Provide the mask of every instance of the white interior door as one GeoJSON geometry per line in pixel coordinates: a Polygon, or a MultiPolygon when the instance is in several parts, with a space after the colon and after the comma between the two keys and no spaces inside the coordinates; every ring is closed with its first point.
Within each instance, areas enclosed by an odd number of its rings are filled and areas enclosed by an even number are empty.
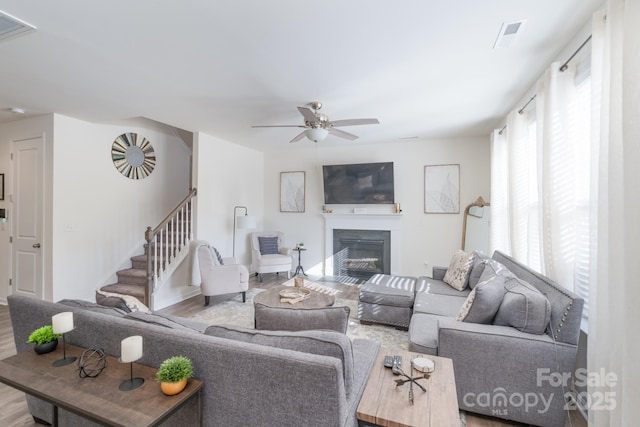
{"type": "Polygon", "coordinates": [[[43,274],[43,172],[43,153],[44,145],[42,137],[23,140],[14,141],[13,186],[12,198],[13,206],[13,247],[12,284],[13,292],[33,296],[42,300],[44,291],[43,274]]]}

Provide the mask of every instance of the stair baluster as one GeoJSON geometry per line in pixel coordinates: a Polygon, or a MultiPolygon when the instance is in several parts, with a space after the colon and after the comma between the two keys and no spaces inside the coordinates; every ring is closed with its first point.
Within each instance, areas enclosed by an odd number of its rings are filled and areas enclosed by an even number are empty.
{"type": "Polygon", "coordinates": [[[182,202],[155,228],[148,227],[145,233],[147,244],[146,252],[147,258],[147,285],[145,289],[145,303],[153,309],[151,299],[153,292],[162,281],[169,266],[193,238],[193,200],[197,194],[195,187],[182,202]]]}

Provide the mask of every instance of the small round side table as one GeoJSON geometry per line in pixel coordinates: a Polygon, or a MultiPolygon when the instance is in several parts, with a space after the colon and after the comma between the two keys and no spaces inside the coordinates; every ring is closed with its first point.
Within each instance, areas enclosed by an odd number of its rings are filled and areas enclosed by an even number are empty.
{"type": "Polygon", "coordinates": [[[308,277],[303,268],[301,265],[301,253],[306,250],[306,248],[300,247],[295,247],[297,248],[293,248],[293,250],[298,252],[298,264],[295,271],[294,276],[301,272],[304,276],[308,277]]]}

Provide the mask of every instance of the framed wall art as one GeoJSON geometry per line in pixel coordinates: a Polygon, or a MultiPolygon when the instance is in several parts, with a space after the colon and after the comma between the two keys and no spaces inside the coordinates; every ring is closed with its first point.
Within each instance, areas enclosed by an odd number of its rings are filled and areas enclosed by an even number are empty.
{"type": "Polygon", "coordinates": [[[424,212],[438,214],[458,214],[460,211],[459,193],[460,181],[460,164],[448,164],[446,165],[428,165],[424,167],[424,212]]]}
{"type": "Polygon", "coordinates": [[[280,177],[280,212],[305,212],[305,180],[306,176],[304,171],[292,171],[290,172],[281,172],[280,177]]]}
{"type": "Polygon", "coordinates": [[[4,174],[0,174],[0,200],[4,200],[4,174]]]}

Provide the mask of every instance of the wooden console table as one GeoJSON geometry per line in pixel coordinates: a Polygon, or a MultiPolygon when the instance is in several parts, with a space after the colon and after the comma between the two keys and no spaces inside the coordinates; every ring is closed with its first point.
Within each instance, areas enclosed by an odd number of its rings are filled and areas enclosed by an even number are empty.
{"type": "MultiPolygon", "coordinates": [[[[416,353],[401,350],[382,347],[379,351],[376,361],[369,376],[367,384],[357,410],[357,418],[362,426],[411,427],[415,426],[460,427],[460,419],[452,360],[436,356],[424,355],[435,362],[435,370],[428,379],[422,379],[418,382],[426,388],[426,393],[414,385],[414,405],[410,404],[408,399],[409,383],[397,387],[394,380],[402,377],[393,375],[390,368],[384,368],[383,361],[385,355],[402,355],[402,370],[410,375],[410,359],[416,357],[416,353]]],[[[412,376],[418,376],[420,372],[414,371],[412,376]]]]}
{"type": "MultiPolygon", "coordinates": [[[[160,386],[155,379],[156,369],[134,363],[132,376],[144,378],[144,384],[139,388],[129,391],[120,391],[119,386],[122,381],[130,378],[130,364],[119,363],[117,358],[108,356],[106,368],[96,378],[79,378],[77,362],[61,367],[53,367],[52,363],[62,357],[62,350],[60,345],[57,350],[40,356],[30,349],[0,361],[0,381],[19,390],[48,402],[54,406],[53,415],[54,425],[57,425],[57,411],[61,408],[97,423],[114,426],[154,426],[164,421],[193,398],[197,399],[197,412],[193,418],[200,426],[202,421],[201,398],[202,382],[190,378],[186,390],[175,396],[165,396],[160,390],[160,386]]],[[[66,344],[67,355],[80,356],[84,349],[66,344]]]]}

